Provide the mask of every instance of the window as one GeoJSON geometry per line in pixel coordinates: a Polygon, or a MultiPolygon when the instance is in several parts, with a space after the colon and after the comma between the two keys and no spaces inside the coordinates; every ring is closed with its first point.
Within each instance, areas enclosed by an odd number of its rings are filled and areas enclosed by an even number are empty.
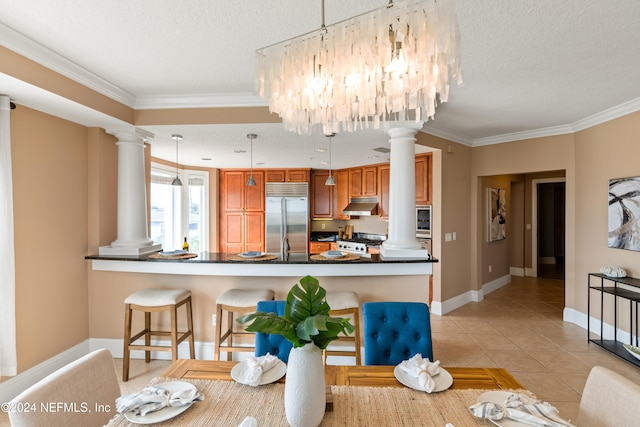
{"type": "Polygon", "coordinates": [[[179,172],[183,186],[172,186],[171,183],[175,177],[175,170],[161,165],[152,164],[151,171],[151,207],[150,238],[156,243],[161,243],[164,250],[172,250],[181,248],[184,238],[187,237],[191,252],[209,251],[208,236],[208,172],[185,170],[179,172]]]}

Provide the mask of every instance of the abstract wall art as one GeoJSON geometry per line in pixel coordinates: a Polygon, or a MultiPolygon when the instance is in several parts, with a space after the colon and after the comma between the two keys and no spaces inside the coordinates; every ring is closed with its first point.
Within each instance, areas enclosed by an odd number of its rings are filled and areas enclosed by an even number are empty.
{"type": "Polygon", "coordinates": [[[497,188],[488,188],[488,211],[489,227],[488,231],[489,241],[490,242],[506,239],[506,190],[497,188]]]}
{"type": "Polygon", "coordinates": [[[613,179],[609,180],[608,203],[608,247],[629,250],[640,251],[640,177],[630,177],[613,179]]]}

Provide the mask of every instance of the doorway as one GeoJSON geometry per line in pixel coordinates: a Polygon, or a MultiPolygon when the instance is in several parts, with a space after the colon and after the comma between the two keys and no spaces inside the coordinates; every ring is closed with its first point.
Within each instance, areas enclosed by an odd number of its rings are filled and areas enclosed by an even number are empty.
{"type": "Polygon", "coordinates": [[[565,204],[566,194],[564,178],[543,180],[534,180],[535,191],[534,196],[535,203],[534,213],[536,234],[534,238],[533,264],[538,277],[557,279],[564,279],[565,275],[565,204]]]}

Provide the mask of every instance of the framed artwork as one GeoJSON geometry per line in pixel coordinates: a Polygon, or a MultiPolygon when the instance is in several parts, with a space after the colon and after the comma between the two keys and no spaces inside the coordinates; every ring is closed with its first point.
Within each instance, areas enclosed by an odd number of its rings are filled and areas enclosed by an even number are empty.
{"type": "Polygon", "coordinates": [[[608,247],[629,250],[640,251],[640,177],[610,179],[609,181],[608,198],[608,247]]]}
{"type": "Polygon", "coordinates": [[[489,225],[488,230],[489,242],[490,242],[506,239],[506,190],[497,188],[488,188],[488,213],[489,225]]]}

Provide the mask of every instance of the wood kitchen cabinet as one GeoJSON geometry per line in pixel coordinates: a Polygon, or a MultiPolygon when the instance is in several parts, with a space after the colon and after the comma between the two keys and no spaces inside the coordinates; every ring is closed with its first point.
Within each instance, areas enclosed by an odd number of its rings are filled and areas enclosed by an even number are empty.
{"type": "Polygon", "coordinates": [[[325,183],[329,175],[329,170],[313,170],[311,173],[311,218],[333,218],[334,214],[334,190],[335,186],[327,186],[325,183]]]}
{"type": "Polygon", "coordinates": [[[378,212],[380,216],[380,219],[388,219],[389,211],[389,199],[390,177],[390,166],[387,164],[378,166],[377,175],[378,187],[378,212]]]}
{"type": "Polygon", "coordinates": [[[416,189],[416,205],[428,205],[432,204],[432,153],[427,153],[425,154],[417,155],[415,161],[416,189]]]}
{"type": "Polygon", "coordinates": [[[377,196],[377,166],[367,166],[365,167],[349,169],[349,187],[350,197],[373,197],[377,196]]]}
{"type": "MultiPolygon", "coordinates": [[[[416,189],[416,205],[430,205],[432,202],[432,162],[431,153],[417,155],[415,161],[416,189]]],[[[377,178],[380,219],[388,219],[389,209],[390,166],[386,164],[384,165],[379,165],[377,169],[377,178]]]]}
{"type": "Polygon", "coordinates": [[[331,247],[331,243],[329,242],[324,242],[310,241],[309,244],[309,253],[312,254],[319,254],[328,251],[331,247]]]}
{"type": "Polygon", "coordinates": [[[266,182],[309,182],[309,177],[310,173],[309,169],[265,169],[265,176],[266,182]]]}
{"type": "Polygon", "coordinates": [[[350,195],[349,174],[349,170],[345,169],[339,170],[333,172],[336,183],[335,194],[334,198],[335,202],[334,219],[345,219],[347,220],[351,218],[349,215],[343,215],[342,212],[349,203],[350,195]]]}
{"type": "Polygon", "coordinates": [[[265,207],[264,180],[264,172],[253,170],[253,176],[256,182],[256,186],[245,186],[251,174],[250,170],[230,170],[220,172],[220,252],[237,253],[247,251],[263,251],[265,242],[264,233],[265,207]]]}

